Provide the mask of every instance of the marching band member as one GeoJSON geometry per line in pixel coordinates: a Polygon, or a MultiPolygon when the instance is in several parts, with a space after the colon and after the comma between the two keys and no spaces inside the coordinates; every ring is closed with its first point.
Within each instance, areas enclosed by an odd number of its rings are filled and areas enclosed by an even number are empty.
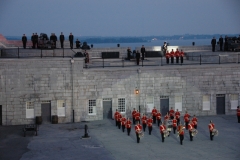
{"type": "Polygon", "coordinates": [[[208,126],[209,127],[210,137],[211,142],[213,140],[213,136],[214,136],[212,133],[212,132],[215,127],[214,123],[213,123],[211,119],[210,122],[208,126]]]}
{"type": "Polygon", "coordinates": [[[141,132],[142,128],[142,127],[139,122],[140,121],[137,121],[137,125],[135,125],[135,130],[137,139],[137,143],[141,142],[140,141],[139,132],[141,132]]]}
{"type": "Polygon", "coordinates": [[[173,127],[173,130],[174,134],[175,134],[177,126],[177,120],[175,116],[172,122],[173,124],[172,123],[173,127]]]}
{"type": "Polygon", "coordinates": [[[140,117],[141,119],[139,111],[137,110],[134,116],[135,116],[135,123],[137,120],[140,124],[140,117]]]}
{"type": "Polygon", "coordinates": [[[128,118],[127,117],[126,125],[128,136],[130,135],[131,129],[131,123],[132,123],[130,119],[128,118]]]}
{"type": "Polygon", "coordinates": [[[166,129],[166,125],[165,127],[164,123],[162,123],[159,128],[160,128],[161,138],[162,136],[162,142],[164,142],[165,137],[164,136],[164,132],[166,129]]]}
{"type": "Polygon", "coordinates": [[[182,146],[183,142],[182,144],[184,137],[184,128],[185,128],[181,123],[178,127],[178,132],[180,139],[180,143],[182,146]]]}
{"type": "Polygon", "coordinates": [[[237,109],[237,113],[238,123],[240,123],[240,109],[238,105],[237,109]]]}
{"type": "Polygon", "coordinates": [[[136,111],[134,107],[132,113],[133,124],[135,125],[135,115],[136,111]]]}
{"type": "Polygon", "coordinates": [[[168,111],[164,117],[164,120],[165,122],[169,120],[169,118],[168,111]]]}
{"type": "Polygon", "coordinates": [[[179,113],[178,108],[176,112],[175,111],[175,116],[177,120],[177,125],[179,125],[180,119],[180,111],[179,113]]]}
{"type": "Polygon", "coordinates": [[[121,119],[122,130],[124,133],[125,128],[126,120],[125,116],[123,115],[121,119]]]}
{"type": "Polygon", "coordinates": [[[175,57],[174,53],[173,48],[171,52],[170,51],[171,62],[173,65],[174,61],[174,55],[175,57]]]}
{"type": "Polygon", "coordinates": [[[193,141],[192,131],[193,127],[193,124],[191,120],[190,123],[188,125],[189,133],[190,137],[190,141],[193,141]]]}
{"type": "Polygon", "coordinates": [[[173,111],[172,106],[170,112],[169,110],[169,115],[172,120],[174,117],[174,109],[173,111]]]}
{"type": "Polygon", "coordinates": [[[178,49],[178,47],[175,52],[176,62],[177,63],[179,63],[179,59],[180,53],[178,49]]]}
{"type": "Polygon", "coordinates": [[[156,114],[158,126],[158,128],[161,122],[162,124],[161,117],[162,115],[161,114],[158,110],[157,112],[157,116],[156,114]]]}
{"type": "Polygon", "coordinates": [[[152,128],[153,120],[151,116],[150,115],[147,121],[148,128],[149,132],[149,135],[151,135],[152,128]]]}
{"type": "Polygon", "coordinates": [[[153,123],[156,124],[156,117],[157,111],[155,107],[152,109],[152,111],[153,123]]]}
{"type": "Polygon", "coordinates": [[[116,112],[114,113],[114,117],[116,124],[117,127],[118,125],[118,115],[120,114],[116,108],[116,112]]]}
{"type": "Polygon", "coordinates": [[[194,117],[192,119],[193,125],[194,123],[194,128],[197,129],[197,122],[198,120],[194,114],[194,117]]]}
{"type": "Polygon", "coordinates": [[[181,63],[183,63],[183,60],[184,54],[183,50],[181,50],[180,55],[181,63]]]}
{"type": "Polygon", "coordinates": [[[142,119],[142,124],[144,133],[146,128],[147,122],[147,118],[145,114],[143,114],[142,119]]]}
{"type": "Polygon", "coordinates": [[[165,56],[166,58],[166,63],[169,64],[170,52],[169,54],[168,49],[165,56]]]}
{"type": "Polygon", "coordinates": [[[186,110],[185,116],[184,114],[184,119],[186,130],[188,130],[189,116],[190,118],[190,116],[186,110]]]}
{"type": "Polygon", "coordinates": [[[122,116],[120,112],[118,115],[118,127],[120,130],[121,126],[121,122],[122,116]]]}

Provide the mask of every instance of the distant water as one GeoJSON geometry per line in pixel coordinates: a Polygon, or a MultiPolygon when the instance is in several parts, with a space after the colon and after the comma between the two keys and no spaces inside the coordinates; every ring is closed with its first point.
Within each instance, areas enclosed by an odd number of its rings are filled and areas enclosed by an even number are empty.
{"type": "MultiPolygon", "coordinates": [[[[141,47],[143,44],[145,47],[150,46],[162,46],[164,42],[165,41],[171,46],[192,46],[192,42],[195,42],[195,46],[210,45],[211,43],[211,39],[191,39],[193,40],[157,40],[149,42],[139,43],[119,43],[120,45],[120,47],[130,47],[131,49],[135,49],[135,47],[141,47]]],[[[117,43],[88,43],[88,45],[94,44],[93,45],[93,47],[96,48],[100,48],[117,47],[117,43]]],[[[21,40],[21,37],[19,36],[6,36],[6,39],[11,40],[21,40]]],[[[75,37],[75,41],[78,38],[81,42],[82,43],[84,41],[81,41],[81,37],[75,37]]],[[[31,38],[31,37],[27,37],[29,41],[31,38]]]]}

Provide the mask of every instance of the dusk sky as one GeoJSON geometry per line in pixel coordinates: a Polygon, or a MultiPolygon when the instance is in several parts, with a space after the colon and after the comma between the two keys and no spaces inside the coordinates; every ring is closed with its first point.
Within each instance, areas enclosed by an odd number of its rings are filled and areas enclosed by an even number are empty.
{"type": "Polygon", "coordinates": [[[7,36],[20,36],[24,33],[28,36],[35,32],[39,33],[43,32],[48,34],[55,33],[58,35],[62,32],[67,35],[71,32],[76,36],[141,36],[164,35],[197,34],[236,34],[240,33],[240,0],[0,0],[0,34],[7,36]]]}

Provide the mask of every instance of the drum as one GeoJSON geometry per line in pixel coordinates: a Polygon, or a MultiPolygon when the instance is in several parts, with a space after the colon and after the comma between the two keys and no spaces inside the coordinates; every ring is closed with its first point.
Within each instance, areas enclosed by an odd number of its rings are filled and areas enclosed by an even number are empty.
{"type": "Polygon", "coordinates": [[[174,120],[168,120],[167,123],[167,128],[173,128],[173,122],[172,121],[174,120]]]}
{"type": "Polygon", "coordinates": [[[217,136],[218,136],[218,130],[217,129],[213,129],[212,131],[212,135],[217,136]]]}

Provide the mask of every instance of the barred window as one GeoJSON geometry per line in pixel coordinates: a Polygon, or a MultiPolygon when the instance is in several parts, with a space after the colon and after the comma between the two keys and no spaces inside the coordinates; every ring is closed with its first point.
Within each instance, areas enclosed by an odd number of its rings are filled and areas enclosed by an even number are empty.
{"type": "Polygon", "coordinates": [[[96,100],[89,100],[88,111],[89,114],[96,114],[96,100]]]}
{"type": "Polygon", "coordinates": [[[205,110],[210,110],[210,95],[203,95],[203,104],[201,105],[203,105],[202,109],[205,110]]]}
{"type": "Polygon", "coordinates": [[[125,98],[119,98],[118,101],[118,111],[120,112],[124,112],[124,114],[126,110],[125,103],[125,98]]]}
{"type": "Polygon", "coordinates": [[[230,95],[231,109],[237,109],[238,103],[238,101],[239,97],[238,99],[239,95],[237,94],[232,94],[230,95]]]}
{"type": "Polygon", "coordinates": [[[26,102],[26,118],[34,118],[34,103],[32,102],[26,102]]]}
{"type": "Polygon", "coordinates": [[[57,100],[57,110],[58,116],[65,116],[65,104],[64,100],[57,100]]]}

